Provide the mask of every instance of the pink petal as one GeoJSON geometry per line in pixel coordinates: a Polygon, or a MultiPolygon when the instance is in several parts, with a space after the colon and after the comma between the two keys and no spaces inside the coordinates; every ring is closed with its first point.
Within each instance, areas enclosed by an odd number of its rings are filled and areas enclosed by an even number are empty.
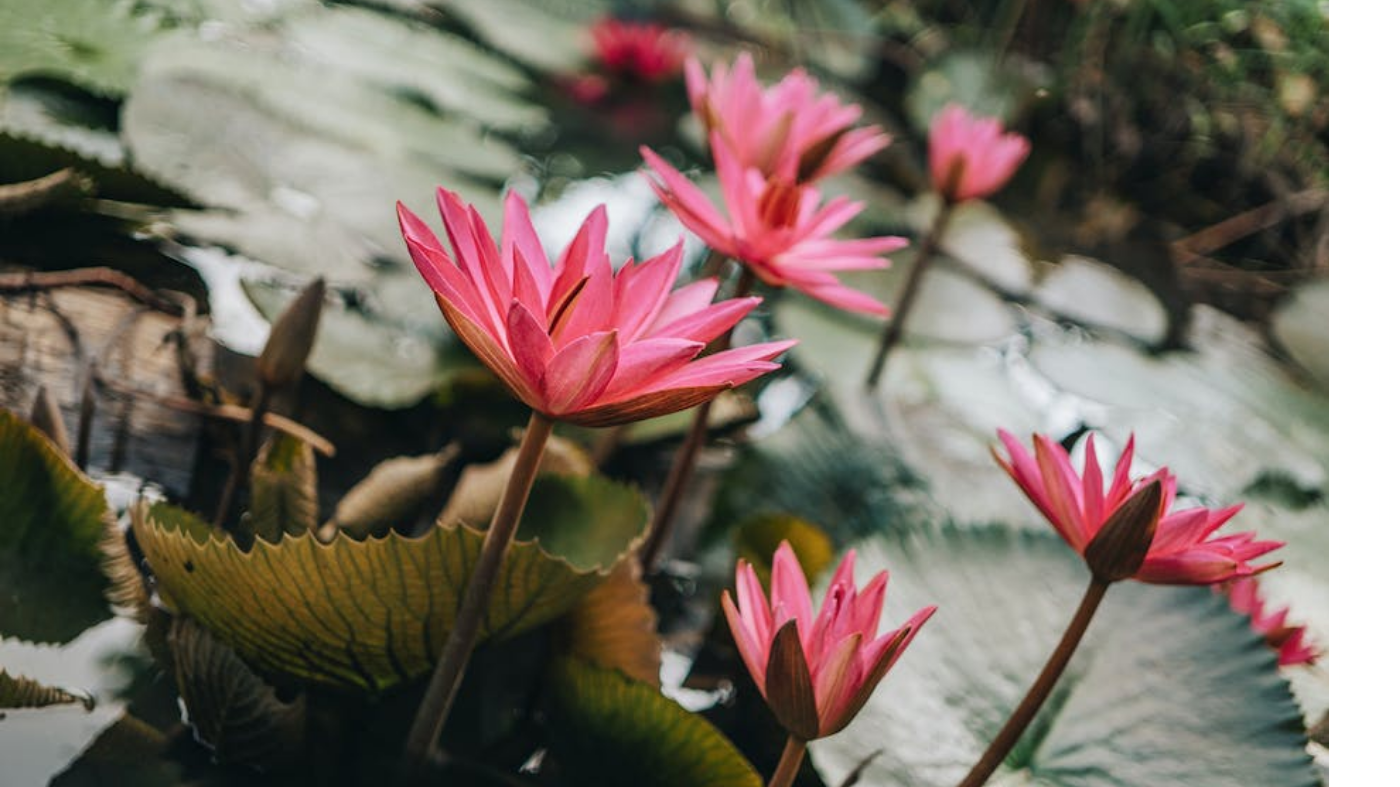
{"type": "Polygon", "coordinates": [[[772,605],[776,611],[780,603],[797,620],[798,630],[804,642],[812,625],[813,616],[809,586],[804,573],[790,545],[785,540],[779,547],[774,557],[771,584],[771,595],[772,605]]]}
{"type": "Polygon", "coordinates": [[[606,331],[583,336],[559,349],[547,368],[544,379],[544,395],[549,415],[563,415],[585,408],[598,398],[613,376],[618,360],[618,343],[616,331],[606,331]]]}

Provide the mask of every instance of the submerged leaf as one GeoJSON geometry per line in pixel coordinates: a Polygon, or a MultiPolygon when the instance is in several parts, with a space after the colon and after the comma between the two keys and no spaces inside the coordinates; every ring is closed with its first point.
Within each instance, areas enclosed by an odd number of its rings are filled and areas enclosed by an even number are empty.
{"type": "Polygon", "coordinates": [[[616,670],[593,666],[577,659],[562,659],[550,675],[556,714],[552,721],[553,745],[549,751],[560,759],[564,771],[570,774],[571,783],[602,787],[641,785],[666,785],[670,787],[760,787],[762,779],[729,740],[704,718],[688,712],[650,685],[631,679],[616,670]]]}
{"type": "Polygon", "coordinates": [[[630,558],[613,572],[606,581],[586,594],[560,623],[560,642],[562,651],[600,666],[618,669],[631,678],[660,688],[661,642],[657,632],[657,614],[649,603],[650,589],[642,580],[640,564],[635,558],[630,558]]]}
{"type": "Polygon", "coordinates": [[[63,689],[46,686],[34,680],[20,676],[13,676],[0,667],[0,708],[16,709],[21,708],[36,708],[59,704],[81,703],[90,709],[94,706],[92,698],[75,695],[63,689]]]}
{"type": "Polygon", "coordinates": [[[315,528],[318,515],[317,477],[314,451],[309,445],[289,435],[278,433],[266,442],[250,469],[249,486],[249,519],[253,532],[265,540],[276,542],[283,534],[298,535],[315,528]]]}
{"type": "MultiPolygon", "coordinates": [[[[406,537],[395,532],[363,542],[340,536],[324,544],[308,535],[286,537],[274,545],[258,539],[246,553],[223,533],[216,533],[192,515],[162,504],[133,511],[133,528],[167,605],[193,618],[255,667],[295,675],[315,682],[378,691],[429,672],[450,628],[485,534],[469,527],[439,524],[422,536],[406,537]]],[[[547,622],[571,608],[641,542],[649,517],[647,503],[636,490],[598,477],[566,478],[547,476],[536,481],[516,542],[511,546],[484,622],[484,637],[503,639],[547,622]]]]}
{"type": "Polygon", "coordinates": [[[220,762],[270,768],[284,764],[302,752],[306,726],[306,706],[304,694],[289,704],[280,700],[275,691],[246,665],[237,654],[191,620],[180,618],[172,622],[168,635],[174,673],[187,718],[199,740],[211,749],[220,762]]]}

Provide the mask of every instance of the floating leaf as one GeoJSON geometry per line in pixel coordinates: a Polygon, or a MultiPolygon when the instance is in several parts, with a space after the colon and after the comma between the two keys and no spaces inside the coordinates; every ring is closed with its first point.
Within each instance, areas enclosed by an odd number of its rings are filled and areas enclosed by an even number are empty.
{"type": "MultiPolygon", "coordinates": [[[[256,668],[288,673],[317,682],[377,691],[429,672],[447,636],[485,534],[469,527],[439,524],[420,537],[406,537],[394,532],[362,542],[342,536],[324,544],[308,535],[288,537],[273,545],[258,539],[247,553],[191,515],[162,504],[133,512],[134,530],[166,604],[197,621],[256,668]]],[[[598,477],[567,478],[548,476],[538,478],[486,615],[484,636],[504,639],[551,620],[571,608],[586,591],[601,583],[618,562],[639,544],[648,522],[648,507],[638,491],[598,477]]]]}
{"type": "Polygon", "coordinates": [[[65,79],[104,94],[120,95],[134,80],[140,58],[157,37],[159,20],[153,15],[138,12],[134,3],[123,0],[13,0],[0,5],[0,85],[22,75],[41,75],[65,79]]]}
{"type": "Polygon", "coordinates": [[[556,712],[551,729],[554,744],[549,751],[560,759],[563,772],[569,774],[571,784],[605,787],[641,785],[667,785],[671,787],[759,787],[761,778],[728,739],[702,717],[688,712],[650,685],[627,677],[619,671],[595,666],[576,659],[561,659],[550,676],[556,712]]]}
{"type": "Polygon", "coordinates": [[[250,498],[248,516],[253,532],[265,540],[275,542],[285,534],[298,535],[315,528],[319,513],[315,456],[311,446],[284,433],[277,433],[264,444],[250,470],[249,485],[250,498]]]}
{"type": "Polygon", "coordinates": [[[36,708],[59,704],[81,703],[91,709],[93,702],[92,698],[75,695],[63,689],[46,686],[36,681],[20,676],[13,676],[0,667],[0,708],[36,708]]]}
{"type": "Polygon", "coordinates": [[[99,544],[109,515],[102,490],[85,477],[45,436],[14,414],[0,408],[0,634],[36,641],[65,642],[110,614],[103,596],[104,580],[98,568],[100,555],[99,544]]]}
{"type": "Polygon", "coordinates": [[[172,623],[167,637],[173,662],[173,669],[188,723],[194,728],[197,739],[210,748],[220,762],[265,768],[276,767],[301,754],[306,728],[306,705],[304,695],[290,703],[279,700],[275,691],[246,665],[235,652],[189,619],[179,618],[172,623]]]}
{"type": "Polygon", "coordinates": [[[1324,280],[1304,284],[1292,293],[1291,297],[1276,309],[1273,315],[1271,329],[1273,334],[1289,355],[1311,375],[1325,386],[1328,381],[1329,362],[1328,321],[1329,283],[1324,280]]]}
{"type": "Polygon", "coordinates": [[[650,588],[642,581],[640,563],[635,559],[628,559],[626,563],[614,570],[605,582],[587,593],[560,623],[561,651],[599,666],[618,669],[631,678],[660,688],[661,642],[657,632],[657,615],[649,602],[650,588]]]}
{"type": "MultiPolygon", "coordinates": [[[[1174,588],[1123,582],[1112,587],[1058,688],[1001,770],[1004,782],[1083,786],[1195,784],[1223,787],[1261,785],[1311,787],[1319,782],[1305,745],[1301,716],[1266,644],[1221,597],[1204,588],[1174,588]]],[[[1052,535],[1036,535],[986,525],[972,531],[945,527],[904,540],[880,538],[859,546],[863,565],[890,568],[885,617],[900,621],[921,606],[935,602],[941,609],[887,676],[849,729],[812,746],[814,762],[830,781],[840,779],[876,749],[884,752],[867,766],[863,781],[890,786],[956,783],[992,739],[1053,648],[1089,578],[1081,559],[1052,535]]]]}

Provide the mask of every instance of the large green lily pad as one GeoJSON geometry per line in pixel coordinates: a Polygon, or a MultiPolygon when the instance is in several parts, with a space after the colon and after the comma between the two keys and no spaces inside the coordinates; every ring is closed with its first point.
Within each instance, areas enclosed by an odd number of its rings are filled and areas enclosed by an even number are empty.
{"type": "MultiPolygon", "coordinates": [[[[1318,775],[1306,751],[1302,718],[1270,648],[1220,596],[1205,588],[1171,588],[1126,582],[1112,587],[1058,688],[992,783],[1053,786],[1181,785],[1307,787],[1318,784],[1318,775]]],[[[931,602],[941,607],[848,730],[812,746],[813,759],[829,783],[838,783],[870,753],[882,751],[866,769],[860,783],[886,785],[955,784],[975,761],[1033,679],[1071,616],[1089,578],[1080,558],[1052,535],[1035,535],[997,527],[941,529],[903,541],[876,538],[858,548],[866,570],[889,567],[891,576],[885,612],[887,626],[931,602]]]]}
{"type": "MultiPolygon", "coordinates": [[[[361,542],[342,536],[323,544],[310,535],[285,537],[275,545],[258,539],[246,553],[224,534],[215,533],[191,514],[161,505],[135,512],[132,525],[166,604],[194,619],[254,666],[328,684],[377,691],[428,673],[446,638],[484,538],[482,530],[441,523],[421,537],[407,537],[395,533],[361,542]]],[[[648,523],[648,505],[636,490],[599,477],[542,477],[536,482],[516,540],[509,552],[484,622],[484,637],[502,640],[553,619],[569,609],[639,544],[648,523]]]]}

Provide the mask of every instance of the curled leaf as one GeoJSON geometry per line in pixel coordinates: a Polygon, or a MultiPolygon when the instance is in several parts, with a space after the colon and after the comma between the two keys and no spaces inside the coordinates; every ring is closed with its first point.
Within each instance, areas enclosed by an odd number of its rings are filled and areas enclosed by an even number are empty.
{"type": "MultiPolygon", "coordinates": [[[[470,465],[462,473],[438,519],[450,523],[464,522],[472,524],[483,524],[490,521],[520,451],[517,447],[508,450],[494,462],[482,465],[470,465]]],[[[539,474],[554,474],[568,476],[583,476],[593,472],[594,467],[586,451],[572,441],[553,435],[548,440],[539,470],[539,474]]]]}
{"type": "Polygon", "coordinates": [[[26,677],[11,675],[0,667],[0,708],[18,709],[23,708],[35,708],[61,704],[82,703],[89,711],[96,705],[91,697],[76,695],[65,690],[47,686],[26,677]]]}
{"type": "Polygon", "coordinates": [[[343,496],[327,526],[343,531],[356,538],[384,535],[392,527],[409,524],[438,487],[443,471],[457,458],[458,450],[454,444],[437,453],[413,457],[395,457],[376,465],[370,473],[343,496]]]}
{"type": "Polygon", "coordinates": [[[310,445],[289,435],[278,433],[265,443],[250,470],[250,496],[248,518],[254,532],[265,540],[276,541],[284,534],[297,535],[315,527],[318,515],[317,475],[314,452],[310,445]]]}
{"type": "Polygon", "coordinates": [[[657,632],[657,616],[649,601],[649,587],[642,581],[640,564],[635,558],[630,558],[611,573],[606,581],[586,594],[575,608],[564,617],[560,624],[560,650],[599,666],[615,668],[632,678],[656,687],[660,685],[661,642],[657,632]]]}

